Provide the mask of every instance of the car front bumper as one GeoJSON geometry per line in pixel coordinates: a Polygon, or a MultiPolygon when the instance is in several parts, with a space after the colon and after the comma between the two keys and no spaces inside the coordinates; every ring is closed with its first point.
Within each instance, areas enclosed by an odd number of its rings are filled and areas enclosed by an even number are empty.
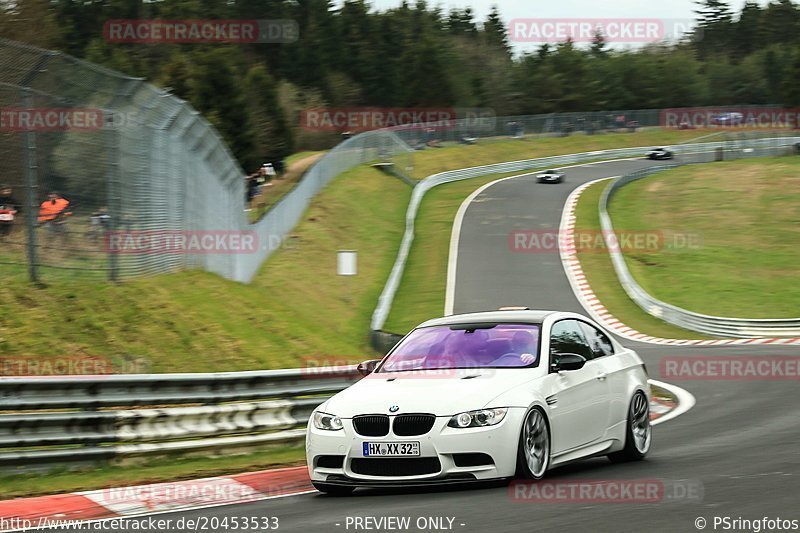
{"type": "Polygon", "coordinates": [[[501,423],[494,426],[461,429],[447,427],[450,417],[437,417],[433,428],[425,435],[409,437],[390,434],[384,437],[366,437],[356,434],[351,419],[343,419],[344,429],[335,432],[320,430],[309,424],[306,440],[306,451],[309,474],[312,482],[351,486],[410,486],[432,484],[458,483],[506,478],[515,475],[518,443],[525,410],[521,408],[511,408],[501,423]],[[363,458],[363,442],[379,443],[410,442],[420,442],[420,455],[415,457],[389,458],[381,457],[363,458]],[[427,469],[425,473],[400,474],[405,463],[409,466],[408,471],[413,471],[420,461],[415,460],[421,460],[439,467],[427,469]],[[338,467],[319,466],[321,456],[332,456],[341,457],[341,463],[338,467]],[[383,460],[394,462],[392,474],[380,474],[383,460]],[[365,461],[369,461],[370,474],[354,471],[354,461],[360,465],[356,470],[364,469],[365,461]],[[485,454],[482,460],[465,462],[465,458],[475,458],[476,454],[485,454]]]}

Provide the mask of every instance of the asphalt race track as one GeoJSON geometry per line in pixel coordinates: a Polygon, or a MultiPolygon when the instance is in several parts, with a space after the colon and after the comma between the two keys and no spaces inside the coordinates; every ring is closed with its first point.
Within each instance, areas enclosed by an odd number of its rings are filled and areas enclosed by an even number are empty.
{"type": "MultiPolygon", "coordinates": [[[[317,493],[266,500],[253,503],[158,515],[176,520],[182,517],[279,517],[280,531],[321,533],[360,530],[347,522],[348,517],[411,516],[411,531],[419,531],[415,521],[420,517],[454,517],[452,530],[479,533],[535,531],[683,532],[698,531],[694,521],[700,516],[707,520],[706,530],[714,532],[713,517],[800,519],[800,400],[796,381],[706,381],[674,382],[696,396],[697,404],[690,412],[654,428],[653,448],[646,462],[612,465],[605,457],[577,463],[549,472],[549,480],[590,479],[689,481],[702,483],[702,501],[646,503],[537,503],[512,501],[507,485],[399,491],[362,490],[347,498],[327,497],[317,493]]],[[[570,288],[557,253],[513,253],[508,244],[508,233],[514,229],[558,230],[565,199],[580,184],[602,177],[617,176],[655,163],[642,159],[593,164],[568,169],[565,184],[537,184],[531,175],[505,180],[487,188],[467,207],[459,241],[454,310],[460,312],[493,309],[505,305],[524,305],[535,308],[584,312],[570,288]]],[[[624,342],[642,354],[654,379],[659,379],[659,358],[672,355],[798,355],[798,347],[741,347],[687,348],[624,342]]]]}

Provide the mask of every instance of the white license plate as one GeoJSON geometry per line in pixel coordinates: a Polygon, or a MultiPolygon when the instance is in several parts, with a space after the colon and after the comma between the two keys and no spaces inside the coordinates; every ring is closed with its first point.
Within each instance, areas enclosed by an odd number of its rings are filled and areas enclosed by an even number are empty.
{"type": "Polygon", "coordinates": [[[420,442],[388,442],[384,443],[368,442],[363,442],[362,447],[363,457],[389,457],[416,456],[420,456],[420,442]]]}

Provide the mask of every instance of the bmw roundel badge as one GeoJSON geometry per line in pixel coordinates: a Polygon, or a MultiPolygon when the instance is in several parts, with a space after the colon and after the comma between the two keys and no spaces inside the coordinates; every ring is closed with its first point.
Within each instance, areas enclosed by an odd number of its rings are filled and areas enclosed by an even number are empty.
{"type": "Polygon", "coordinates": [[[392,413],[399,411],[399,406],[397,405],[393,405],[389,407],[389,411],[392,413]]]}

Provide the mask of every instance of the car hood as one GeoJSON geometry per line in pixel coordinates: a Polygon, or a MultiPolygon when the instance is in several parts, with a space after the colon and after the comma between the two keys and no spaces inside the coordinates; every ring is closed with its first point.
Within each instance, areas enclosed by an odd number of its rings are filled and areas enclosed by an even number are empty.
{"type": "Polygon", "coordinates": [[[440,371],[423,372],[401,377],[402,373],[390,373],[372,374],[331,398],[324,406],[325,411],[343,418],[349,418],[361,414],[381,414],[430,413],[440,416],[449,416],[465,411],[489,407],[487,403],[509,389],[535,379],[536,369],[517,369],[495,369],[440,371]],[[389,409],[395,405],[399,409],[393,413],[389,409]]]}

